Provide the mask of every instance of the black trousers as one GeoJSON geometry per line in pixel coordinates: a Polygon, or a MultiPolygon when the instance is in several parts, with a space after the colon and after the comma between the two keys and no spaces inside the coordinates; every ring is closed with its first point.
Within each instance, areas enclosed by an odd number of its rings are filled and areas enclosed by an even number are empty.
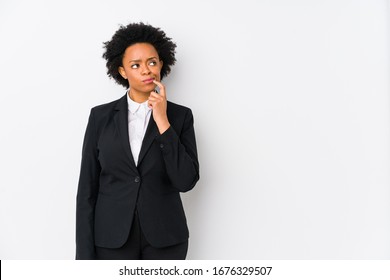
{"type": "Polygon", "coordinates": [[[146,239],[141,229],[137,212],[135,211],[133,222],[128,239],[122,247],[118,248],[106,248],[95,246],[96,256],[98,260],[185,260],[188,248],[188,240],[182,243],[167,247],[161,248],[156,248],[150,245],[146,239]]]}

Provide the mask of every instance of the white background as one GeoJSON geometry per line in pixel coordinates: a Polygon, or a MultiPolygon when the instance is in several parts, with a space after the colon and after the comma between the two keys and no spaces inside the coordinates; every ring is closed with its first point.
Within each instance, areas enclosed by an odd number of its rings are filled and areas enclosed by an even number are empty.
{"type": "Polygon", "coordinates": [[[141,21],[160,27],[177,43],[177,63],[165,81],[169,100],[189,107],[193,110],[201,171],[201,179],[194,190],[183,195],[190,231],[190,244],[188,259],[390,259],[390,180],[389,23],[390,19],[389,0],[325,0],[157,1],[42,1],[0,0],[0,9],[0,259],[73,259],[75,254],[75,201],[81,157],[81,147],[90,107],[120,98],[126,90],[107,78],[102,46],[122,24],[141,21]]]}

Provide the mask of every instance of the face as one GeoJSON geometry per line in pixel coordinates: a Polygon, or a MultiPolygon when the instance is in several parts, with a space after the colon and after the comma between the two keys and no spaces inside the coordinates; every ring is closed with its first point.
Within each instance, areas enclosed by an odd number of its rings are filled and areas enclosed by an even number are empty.
{"type": "Polygon", "coordinates": [[[136,44],[129,46],[125,51],[122,61],[122,65],[118,70],[122,77],[128,80],[132,92],[143,94],[150,94],[151,91],[153,91],[156,85],[152,82],[153,80],[160,81],[160,74],[163,63],[159,58],[158,54],[155,48],[151,44],[147,43],[136,43],[136,44]]]}

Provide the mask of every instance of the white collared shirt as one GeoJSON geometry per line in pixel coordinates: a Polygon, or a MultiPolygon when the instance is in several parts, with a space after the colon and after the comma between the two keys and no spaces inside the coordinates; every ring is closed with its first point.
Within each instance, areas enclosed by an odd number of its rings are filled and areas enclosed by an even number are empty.
{"type": "Polygon", "coordinates": [[[128,89],[126,93],[128,104],[128,124],[129,140],[133,157],[136,165],[138,165],[138,159],[143,140],[150,118],[152,109],[148,107],[148,100],[142,103],[138,103],[134,101],[130,98],[128,93],[129,91],[128,89]]]}

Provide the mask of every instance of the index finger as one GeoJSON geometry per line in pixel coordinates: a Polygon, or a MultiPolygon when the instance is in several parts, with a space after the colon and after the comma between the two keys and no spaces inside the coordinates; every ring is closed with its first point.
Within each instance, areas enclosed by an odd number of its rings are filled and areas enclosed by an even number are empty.
{"type": "Polygon", "coordinates": [[[160,88],[160,93],[162,96],[166,96],[165,89],[165,87],[162,83],[155,80],[152,81],[160,88]]]}

